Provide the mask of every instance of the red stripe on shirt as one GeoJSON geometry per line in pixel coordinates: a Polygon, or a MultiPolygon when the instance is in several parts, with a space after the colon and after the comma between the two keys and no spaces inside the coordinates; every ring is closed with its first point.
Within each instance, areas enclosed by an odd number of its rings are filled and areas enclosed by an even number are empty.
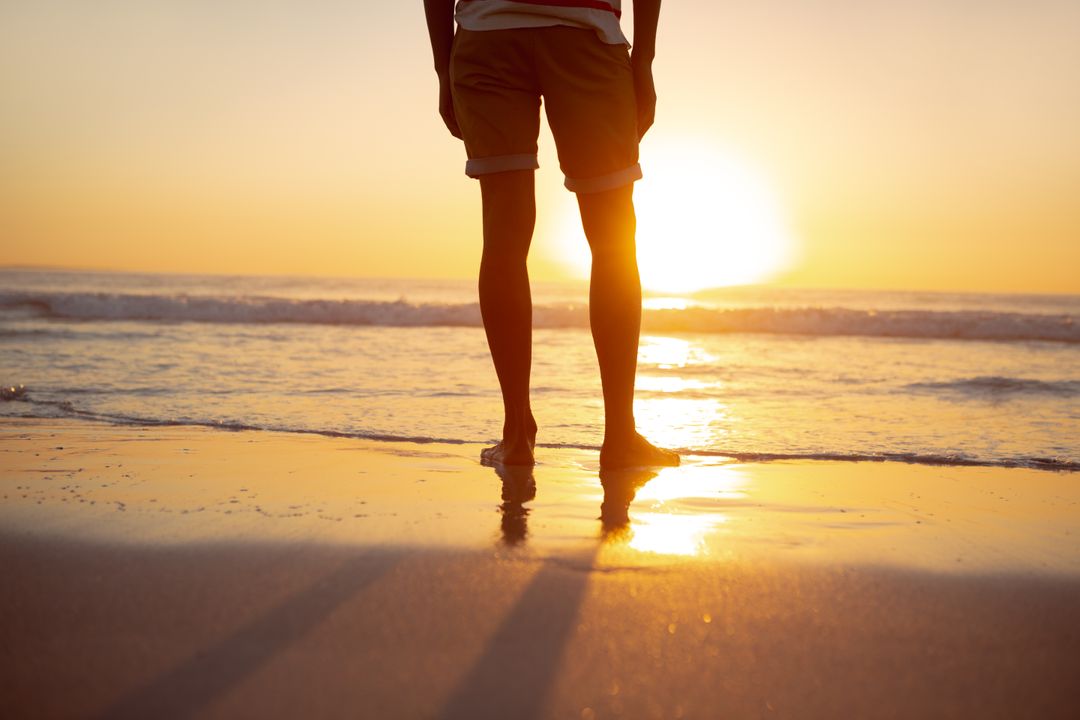
{"type": "Polygon", "coordinates": [[[562,7],[570,7],[596,9],[611,12],[618,18],[621,18],[621,11],[617,10],[609,4],[600,0],[515,0],[513,1],[527,4],[544,5],[562,7]]]}

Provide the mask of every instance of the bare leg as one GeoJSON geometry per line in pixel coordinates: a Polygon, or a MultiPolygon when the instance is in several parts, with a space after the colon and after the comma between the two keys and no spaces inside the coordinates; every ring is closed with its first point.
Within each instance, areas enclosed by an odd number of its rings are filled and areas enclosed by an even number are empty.
{"type": "Polygon", "coordinates": [[[534,173],[530,170],[500,173],[484,176],[480,180],[483,203],[483,254],[479,278],[480,307],[490,350],[501,388],[504,405],[503,437],[499,444],[482,452],[482,461],[507,465],[530,465],[534,463],[533,451],[537,427],[531,411],[529,392],[531,361],[532,304],[526,263],[535,221],[534,173]]]}
{"type": "Polygon", "coordinates": [[[605,407],[605,437],[600,458],[601,466],[611,468],[650,465],[678,465],[678,454],[654,447],[636,432],[633,404],[641,314],[641,288],[636,256],[635,234],[636,222],[632,199],[633,185],[629,185],[606,192],[577,195],[584,229],[592,252],[592,266],[590,292],[590,322],[601,374],[605,407]]]}

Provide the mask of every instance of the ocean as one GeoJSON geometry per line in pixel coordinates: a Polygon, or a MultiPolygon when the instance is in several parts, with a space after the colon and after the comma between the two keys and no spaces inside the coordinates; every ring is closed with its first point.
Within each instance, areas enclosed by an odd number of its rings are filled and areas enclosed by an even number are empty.
{"type": "MultiPolygon", "coordinates": [[[[195,425],[230,430],[255,429],[416,442],[487,443],[501,431],[501,402],[480,319],[474,282],[147,274],[61,271],[0,270],[0,415],[142,425],[195,425]]],[[[786,459],[897,460],[906,462],[1080,470],[1080,296],[799,290],[741,286],[682,297],[646,296],[635,411],[641,431],[656,443],[698,455],[723,456],[742,461],[786,459]]],[[[533,401],[541,447],[597,448],[602,440],[602,409],[598,371],[589,333],[585,285],[535,283],[533,401]]]]}

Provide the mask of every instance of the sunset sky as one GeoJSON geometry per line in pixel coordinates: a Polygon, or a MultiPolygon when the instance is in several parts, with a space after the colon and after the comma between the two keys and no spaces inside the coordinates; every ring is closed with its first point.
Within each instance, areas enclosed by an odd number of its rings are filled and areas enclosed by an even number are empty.
{"type": "MultiPolygon", "coordinates": [[[[443,128],[435,110],[437,93],[420,2],[240,0],[39,0],[0,5],[0,264],[157,271],[411,277],[472,277],[479,260],[479,189],[463,175],[464,149],[443,128]]],[[[668,0],[662,10],[655,73],[660,100],[657,123],[641,145],[645,179],[637,189],[641,204],[683,217],[640,241],[663,244],[665,230],[687,239],[678,249],[694,265],[694,248],[730,247],[741,240],[719,214],[750,178],[771,196],[770,222],[785,227],[789,243],[759,280],[794,286],[1080,293],[1080,4],[1072,0],[947,0],[724,3],[668,0]],[[700,215],[678,203],[680,197],[705,201],[719,199],[700,215]]],[[[532,264],[535,278],[558,279],[581,269],[561,257],[571,236],[573,199],[562,187],[552,141],[543,129],[538,182],[540,214],[532,264]]]]}

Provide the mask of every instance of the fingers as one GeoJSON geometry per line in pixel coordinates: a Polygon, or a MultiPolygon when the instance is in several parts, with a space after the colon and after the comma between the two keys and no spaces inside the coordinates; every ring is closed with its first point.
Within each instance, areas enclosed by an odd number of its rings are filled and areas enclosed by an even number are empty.
{"type": "Polygon", "coordinates": [[[643,138],[647,131],[651,128],[654,123],[655,117],[655,111],[651,111],[646,114],[639,114],[637,125],[637,132],[639,141],[643,138]]]}
{"type": "Polygon", "coordinates": [[[440,110],[440,114],[449,132],[457,139],[462,139],[462,135],[455,116],[452,109],[445,111],[440,110]]]}
{"type": "Polygon", "coordinates": [[[440,79],[439,107],[439,112],[448,130],[455,138],[462,139],[462,135],[456,117],[453,104],[452,93],[448,81],[440,79]]]}
{"type": "Polygon", "coordinates": [[[653,126],[655,119],[656,100],[654,96],[639,99],[637,111],[637,132],[639,141],[643,138],[647,131],[653,126]]]}
{"type": "Polygon", "coordinates": [[[651,66],[648,62],[633,63],[634,81],[634,86],[637,105],[637,130],[639,142],[654,123],[656,103],[657,101],[651,66]]]}

